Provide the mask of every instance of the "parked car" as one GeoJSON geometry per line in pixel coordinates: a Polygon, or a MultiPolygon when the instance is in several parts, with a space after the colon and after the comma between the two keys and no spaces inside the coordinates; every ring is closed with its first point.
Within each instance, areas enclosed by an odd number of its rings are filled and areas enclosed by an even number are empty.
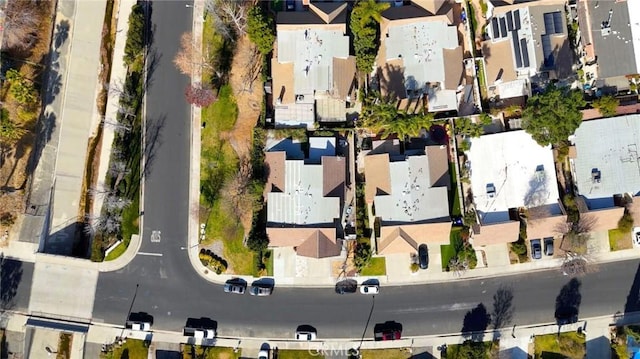
{"type": "Polygon", "coordinates": [[[634,227],[632,231],[632,243],[634,247],[640,247],[640,227],[634,227]]]}
{"type": "Polygon", "coordinates": [[[380,341],[397,340],[401,339],[401,331],[398,329],[387,329],[374,333],[374,340],[376,341],[380,341]]]}
{"type": "Polygon", "coordinates": [[[247,284],[243,280],[236,278],[232,279],[231,279],[226,282],[224,288],[224,292],[228,293],[239,294],[244,294],[246,289],[247,284]]]}
{"type": "Polygon", "coordinates": [[[545,255],[549,256],[553,256],[554,252],[554,242],[553,238],[546,238],[544,241],[544,251],[545,255]]]}
{"type": "Polygon", "coordinates": [[[357,290],[357,281],[356,281],[352,279],[346,279],[336,283],[335,288],[335,292],[338,294],[344,294],[355,293],[357,290]]]}
{"type": "Polygon", "coordinates": [[[301,341],[308,341],[315,340],[317,336],[315,331],[296,331],[295,335],[295,339],[301,341]]]}
{"type": "Polygon", "coordinates": [[[260,350],[258,354],[258,359],[268,359],[269,357],[269,352],[266,350],[260,350]]]}
{"type": "Polygon", "coordinates": [[[262,286],[257,285],[253,284],[250,290],[250,294],[254,296],[268,296],[272,294],[273,289],[272,287],[262,286]]]}
{"type": "Polygon", "coordinates": [[[286,0],[286,9],[287,11],[291,11],[295,10],[295,1],[293,0],[286,0]]]}
{"type": "Polygon", "coordinates": [[[540,259],[542,256],[542,248],[540,239],[535,239],[531,240],[531,255],[533,259],[540,259]]]}
{"type": "Polygon", "coordinates": [[[360,286],[360,292],[363,294],[378,294],[379,292],[379,287],[378,285],[370,284],[364,284],[360,286]]]}
{"type": "Polygon", "coordinates": [[[151,327],[151,323],[147,322],[139,322],[129,321],[125,324],[127,328],[135,331],[149,331],[151,327]]]}
{"type": "Polygon", "coordinates": [[[216,335],[215,330],[211,329],[195,329],[193,333],[193,337],[197,339],[214,339],[216,335]]]}
{"type": "Polygon", "coordinates": [[[421,244],[418,248],[419,265],[421,269],[427,269],[428,267],[429,260],[428,253],[428,248],[426,244],[421,244]]]}

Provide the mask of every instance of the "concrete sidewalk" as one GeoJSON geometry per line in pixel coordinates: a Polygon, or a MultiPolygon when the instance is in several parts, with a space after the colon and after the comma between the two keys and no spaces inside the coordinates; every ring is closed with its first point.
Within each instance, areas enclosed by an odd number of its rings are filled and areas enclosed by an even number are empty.
{"type": "MultiPolygon", "coordinates": [[[[85,336],[86,344],[113,344],[120,336],[141,340],[151,340],[151,343],[175,344],[186,343],[235,348],[254,351],[264,343],[268,343],[272,349],[276,347],[283,350],[310,350],[315,352],[347,350],[354,347],[364,350],[391,348],[406,348],[410,353],[415,348],[430,348],[435,358],[440,358],[440,352],[436,349],[444,344],[448,346],[462,343],[470,337],[458,333],[408,337],[394,341],[375,341],[369,337],[361,342],[360,338],[345,339],[339,338],[319,338],[315,341],[307,342],[290,339],[235,337],[219,336],[212,340],[194,341],[194,338],[184,336],[182,332],[162,331],[152,330],[148,332],[134,331],[108,324],[92,323],[85,336]]],[[[559,327],[554,323],[507,328],[499,331],[490,330],[480,333],[473,333],[474,338],[485,341],[499,338],[501,356],[509,359],[526,358],[534,336],[576,331],[581,327],[586,335],[587,358],[607,359],[610,343],[608,334],[611,327],[617,325],[626,325],[638,322],[640,318],[638,312],[620,319],[610,316],[587,318],[576,323],[559,327]]],[[[8,321],[7,330],[23,333],[28,316],[21,314],[11,314],[8,321]]]]}

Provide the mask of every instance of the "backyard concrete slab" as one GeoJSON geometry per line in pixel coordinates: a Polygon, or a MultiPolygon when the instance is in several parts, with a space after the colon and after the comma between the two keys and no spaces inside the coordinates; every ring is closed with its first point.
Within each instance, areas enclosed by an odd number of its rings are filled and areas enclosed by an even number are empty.
{"type": "Polygon", "coordinates": [[[53,313],[57,316],[78,319],[91,319],[93,306],[98,276],[98,271],[94,269],[88,269],[78,266],[49,263],[38,261],[35,265],[29,309],[33,313],[53,313]]]}

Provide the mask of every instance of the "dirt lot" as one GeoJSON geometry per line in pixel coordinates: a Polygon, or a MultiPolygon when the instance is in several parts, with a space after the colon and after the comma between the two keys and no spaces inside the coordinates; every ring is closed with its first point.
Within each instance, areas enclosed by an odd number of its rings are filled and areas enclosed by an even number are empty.
{"type": "MultiPolygon", "coordinates": [[[[260,113],[263,90],[260,74],[262,65],[260,56],[255,47],[250,41],[246,35],[238,41],[235,55],[233,60],[230,81],[237,104],[238,108],[238,117],[234,129],[225,135],[238,155],[241,161],[245,158],[249,158],[251,147],[253,130],[257,123],[260,113]]],[[[252,212],[249,208],[242,217],[241,221],[246,233],[250,230],[252,219],[252,212]]]]}

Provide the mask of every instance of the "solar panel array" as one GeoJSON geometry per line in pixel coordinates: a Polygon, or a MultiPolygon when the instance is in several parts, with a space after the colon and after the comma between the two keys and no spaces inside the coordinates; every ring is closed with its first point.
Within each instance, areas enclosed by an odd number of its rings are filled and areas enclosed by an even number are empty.
{"type": "Polygon", "coordinates": [[[556,34],[563,34],[562,21],[562,16],[561,12],[557,11],[555,12],[545,13],[543,14],[545,29],[545,34],[549,35],[556,34]]]}
{"type": "Polygon", "coordinates": [[[544,66],[548,68],[553,66],[555,62],[551,40],[551,36],[557,34],[563,34],[562,18],[562,14],[559,10],[555,12],[544,13],[543,16],[545,28],[545,34],[541,36],[542,47],[544,60],[544,66]]]}
{"type": "Polygon", "coordinates": [[[493,39],[500,39],[507,38],[510,32],[516,31],[520,30],[521,26],[521,22],[519,12],[518,10],[506,12],[504,16],[500,17],[493,17],[492,20],[493,39]]]}

